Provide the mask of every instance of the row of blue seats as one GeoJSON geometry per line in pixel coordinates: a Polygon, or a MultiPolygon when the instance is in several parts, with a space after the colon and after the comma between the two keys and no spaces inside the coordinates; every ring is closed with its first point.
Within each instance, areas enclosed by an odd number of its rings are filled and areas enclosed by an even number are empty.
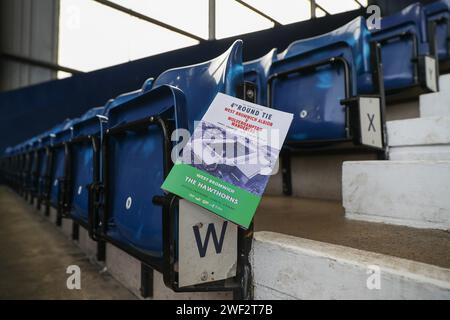
{"type": "MultiPolygon", "coordinates": [[[[148,79],[139,90],[121,95],[107,102],[105,106],[93,108],[77,119],[67,120],[46,132],[7,150],[1,161],[2,174],[10,184],[40,206],[57,208],[59,222],[68,217],[87,229],[94,240],[112,243],[158,270],[174,269],[176,261],[176,211],[170,198],[159,188],[172,165],[170,154],[176,142],[170,140],[174,129],[185,129],[192,133],[195,121],[200,120],[218,92],[242,98],[295,114],[285,147],[290,149],[333,142],[351,141],[356,145],[363,144],[359,98],[364,97],[378,98],[380,111],[380,129],[384,127],[384,92],[395,92],[417,86],[427,90],[437,90],[437,71],[432,80],[424,70],[434,63],[433,56],[437,54],[440,60],[449,59],[448,38],[449,2],[441,1],[426,7],[416,3],[395,15],[381,19],[381,30],[368,30],[364,17],[360,17],[340,28],[327,34],[294,42],[283,52],[279,53],[274,49],[262,58],[246,63],[242,62],[242,41],[237,41],[222,55],[205,63],[168,70],[155,79],[148,79]]],[[[382,151],[386,143],[383,135],[381,145],[366,145],[382,151]]],[[[176,289],[176,277],[172,273],[171,287],[176,289]]]]}
{"type": "Polygon", "coordinates": [[[159,199],[165,195],[160,187],[171,168],[171,151],[175,144],[170,138],[174,129],[184,129],[193,132],[195,121],[201,118],[218,92],[239,97],[243,80],[242,41],[236,41],[224,54],[210,61],[191,66],[172,69],[162,73],[156,80],[148,79],[140,90],[124,94],[107,102],[105,106],[93,108],[77,119],[67,120],[44,133],[8,150],[2,160],[2,172],[8,181],[39,207],[43,205],[49,215],[50,206],[56,208],[59,222],[64,218],[69,218],[89,231],[91,237],[98,241],[109,242],[128,252],[158,270],[162,270],[166,261],[163,241],[164,225],[169,225],[162,220],[168,217],[162,213],[167,209],[158,204],[159,199]]]}

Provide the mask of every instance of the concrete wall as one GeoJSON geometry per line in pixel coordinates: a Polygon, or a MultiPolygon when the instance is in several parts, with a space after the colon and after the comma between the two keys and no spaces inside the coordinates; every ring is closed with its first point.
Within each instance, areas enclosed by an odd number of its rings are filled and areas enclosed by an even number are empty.
{"type": "MultiPolygon", "coordinates": [[[[0,3],[0,51],[5,53],[23,56],[49,62],[57,63],[58,26],[59,16],[59,0],[41,0],[37,1],[29,0],[2,0],[0,3]]],[[[2,58],[0,61],[0,91],[10,90],[50,80],[56,78],[56,73],[47,69],[16,62],[2,58]]]]}

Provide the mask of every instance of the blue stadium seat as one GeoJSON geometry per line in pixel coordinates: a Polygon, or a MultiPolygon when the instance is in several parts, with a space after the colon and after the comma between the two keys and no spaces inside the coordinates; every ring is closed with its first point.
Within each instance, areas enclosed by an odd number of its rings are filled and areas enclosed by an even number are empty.
{"type": "Polygon", "coordinates": [[[373,40],[379,43],[381,47],[383,66],[384,82],[387,93],[395,93],[408,88],[419,87],[426,91],[438,91],[438,87],[437,78],[439,73],[433,51],[429,44],[428,39],[425,14],[420,3],[416,3],[407,7],[398,13],[381,19],[381,30],[372,30],[373,40]]]}
{"type": "Polygon", "coordinates": [[[191,66],[168,70],[160,75],[155,81],[153,89],[126,102],[110,106],[107,111],[108,122],[104,137],[103,168],[104,209],[102,234],[105,239],[155,268],[161,271],[163,260],[163,216],[161,207],[151,201],[156,197],[165,195],[160,188],[172,165],[170,154],[173,146],[170,135],[175,128],[193,130],[195,120],[200,120],[215,96],[219,92],[235,95],[243,79],[241,53],[242,41],[237,41],[226,53],[213,60],[191,66]]]}
{"type": "MultiPolygon", "coordinates": [[[[376,53],[370,44],[370,33],[367,28],[364,18],[358,18],[338,29],[323,35],[312,38],[300,40],[293,43],[274,59],[272,51],[260,60],[259,67],[254,66],[255,62],[249,63],[245,66],[247,81],[258,72],[258,101],[264,105],[295,114],[287,139],[287,146],[292,147],[311,143],[316,144],[353,140],[356,144],[361,144],[361,132],[359,132],[359,120],[360,98],[366,95],[373,96],[378,106],[380,126],[383,119],[383,97],[382,87],[374,76],[377,72],[376,53]],[[267,92],[266,96],[261,92],[267,92]]],[[[373,145],[365,142],[364,144],[379,148],[384,147],[378,143],[373,145]]]]}
{"type": "Polygon", "coordinates": [[[247,84],[255,84],[250,88],[248,88],[249,92],[245,92],[246,96],[246,100],[251,101],[255,103],[263,105],[267,105],[267,81],[272,63],[276,60],[277,56],[277,49],[273,49],[264,56],[258,59],[244,63],[244,79],[247,84]]]}
{"type": "Polygon", "coordinates": [[[14,146],[11,151],[11,164],[10,179],[12,188],[17,192],[20,193],[21,179],[22,163],[23,163],[22,159],[23,151],[23,144],[19,144],[15,146],[14,146]]]}
{"type": "Polygon", "coordinates": [[[7,185],[11,185],[12,160],[13,148],[14,147],[7,147],[4,151],[2,156],[1,159],[1,174],[2,180],[3,178],[7,185]]]}
{"type": "Polygon", "coordinates": [[[48,175],[47,168],[48,163],[47,159],[49,151],[48,147],[50,146],[51,141],[50,134],[46,132],[46,133],[37,136],[37,141],[34,149],[32,165],[31,173],[30,190],[30,203],[33,203],[34,199],[38,200],[36,203],[38,211],[41,207],[42,196],[44,192],[44,178],[48,175]]]}
{"type": "Polygon", "coordinates": [[[61,180],[60,188],[61,207],[61,215],[70,217],[87,229],[88,227],[88,186],[99,180],[99,161],[100,143],[99,139],[101,130],[102,118],[104,107],[98,107],[91,109],[73,123],[73,135],[68,144],[69,149],[66,155],[66,159],[64,171],[64,179],[61,180]]]}
{"type": "Polygon", "coordinates": [[[205,63],[201,63],[191,66],[171,69],[161,74],[155,81],[154,88],[163,85],[169,85],[182,91],[186,101],[186,112],[188,124],[188,129],[192,134],[194,127],[194,122],[201,119],[212,101],[219,91],[232,96],[236,96],[241,89],[243,81],[242,48],[242,41],[238,40],[223,54],[217,58],[205,63]]]}
{"type": "Polygon", "coordinates": [[[25,146],[24,155],[25,161],[23,169],[23,178],[22,182],[23,186],[23,195],[27,201],[30,195],[32,181],[32,177],[34,157],[35,150],[39,142],[37,137],[33,137],[33,138],[25,142],[25,146]]]}
{"type": "Polygon", "coordinates": [[[423,7],[424,12],[426,17],[428,30],[428,36],[430,41],[430,45],[435,48],[439,60],[446,60],[450,59],[449,37],[450,21],[450,0],[442,0],[430,4],[423,7]]]}
{"type": "Polygon", "coordinates": [[[58,210],[58,217],[57,224],[59,225],[61,221],[60,216],[61,205],[60,190],[60,185],[64,182],[66,156],[67,152],[66,143],[72,139],[72,126],[75,120],[69,120],[51,134],[51,139],[50,156],[48,164],[50,174],[45,184],[47,187],[46,192],[44,192],[44,197],[46,204],[58,210]]]}

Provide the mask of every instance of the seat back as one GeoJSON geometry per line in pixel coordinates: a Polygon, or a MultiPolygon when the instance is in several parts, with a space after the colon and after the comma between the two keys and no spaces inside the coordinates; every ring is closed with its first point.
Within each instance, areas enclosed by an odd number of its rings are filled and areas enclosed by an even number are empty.
{"type": "Polygon", "coordinates": [[[4,151],[1,158],[1,173],[3,178],[7,184],[10,184],[10,176],[12,168],[11,163],[12,165],[12,159],[13,147],[7,147],[4,151]]]}
{"type": "Polygon", "coordinates": [[[215,97],[219,92],[234,96],[238,94],[239,87],[243,82],[242,47],[242,41],[238,40],[224,53],[220,56],[210,61],[189,66],[171,69],[162,73],[155,81],[154,86],[167,85],[178,88],[183,94],[185,98],[187,108],[186,113],[188,124],[188,129],[192,134],[194,127],[194,122],[201,120],[207,109],[215,97]]]}
{"type": "Polygon", "coordinates": [[[154,78],[149,78],[144,83],[141,89],[122,94],[116,98],[109,100],[105,107],[96,107],[89,110],[76,121],[72,124],[73,130],[73,136],[70,145],[70,152],[66,162],[65,174],[67,186],[63,193],[65,205],[68,209],[70,215],[83,223],[88,224],[89,206],[89,195],[88,186],[100,181],[100,149],[102,128],[107,119],[108,110],[127,101],[131,100],[152,89],[154,78]]]}
{"type": "Polygon", "coordinates": [[[108,225],[107,236],[120,243],[133,246],[153,256],[158,257],[162,256],[162,244],[161,233],[162,227],[161,208],[155,206],[152,202],[153,196],[162,194],[160,187],[165,177],[165,143],[168,138],[170,143],[170,133],[166,126],[163,131],[157,122],[149,121],[151,117],[165,119],[166,122],[175,121],[174,104],[185,109],[184,100],[178,101],[174,97],[173,91],[182,94],[178,90],[167,86],[160,86],[144,94],[109,108],[107,113],[108,121],[104,138],[105,150],[103,157],[103,182],[106,194],[105,198],[105,218],[109,221],[108,225]],[[143,126],[137,125],[143,119],[143,126]],[[121,130],[127,126],[131,128],[121,130]]]}
{"type": "Polygon", "coordinates": [[[273,49],[262,57],[258,59],[244,63],[244,81],[252,83],[255,85],[254,94],[256,94],[256,99],[254,99],[255,103],[263,105],[267,105],[267,81],[272,63],[276,60],[277,56],[277,49],[273,49]]]}
{"type": "Polygon", "coordinates": [[[50,203],[53,207],[57,208],[59,204],[59,196],[60,184],[65,177],[65,168],[66,148],[64,144],[72,139],[72,124],[77,120],[70,120],[65,122],[59,127],[50,134],[51,142],[51,152],[50,154],[51,158],[48,164],[50,172],[49,180],[51,184],[48,186],[50,190],[49,196],[50,203]]]}
{"type": "Polygon", "coordinates": [[[70,215],[88,224],[88,186],[99,179],[99,170],[98,166],[100,145],[99,140],[102,123],[102,117],[105,107],[97,107],[91,109],[81,116],[77,121],[73,123],[73,136],[71,141],[69,154],[66,160],[64,173],[67,185],[64,191],[64,195],[70,215]],[[94,149],[94,142],[96,144],[94,149]]]}
{"type": "Polygon", "coordinates": [[[32,173],[31,192],[32,196],[37,195],[42,195],[44,191],[44,182],[45,176],[49,173],[47,172],[48,160],[48,152],[47,148],[50,146],[51,140],[50,136],[48,132],[46,132],[38,137],[38,142],[34,154],[33,158],[32,173]]]}
{"type": "Polygon", "coordinates": [[[426,17],[428,32],[428,38],[431,46],[435,48],[435,52],[440,60],[446,60],[450,59],[449,40],[450,14],[450,0],[442,0],[440,1],[434,2],[423,7],[424,12],[426,17]]]}
{"type": "Polygon", "coordinates": [[[26,144],[22,142],[23,143],[18,144],[16,148],[17,148],[17,166],[15,174],[16,176],[16,187],[20,190],[22,182],[22,174],[24,169],[25,161],[25,150],[26,144]]]}

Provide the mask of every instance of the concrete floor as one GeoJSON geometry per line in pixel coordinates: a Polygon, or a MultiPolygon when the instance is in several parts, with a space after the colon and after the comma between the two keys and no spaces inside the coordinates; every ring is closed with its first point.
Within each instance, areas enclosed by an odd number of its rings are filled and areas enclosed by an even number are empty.
{"type": "MultiPolygon", "coordinates": [[[[76,245],[70,241],[41,214],[34,210],[10,189],[0,186],[0,299],[136,299],[134,295],[115,280],[107,273],[101,271],[101,267],[92,264],[76,245]],[[78,265],[81,269],[81,290],[68,290],[66,286],[67,275],[66,268],[70,265],[78,265]]],[[[255,231],[270,231],[287,234],[308,239],[360,249],[426,263],[450,269],[450,232],[435,230],[425,230],[381,224],[347,220],[340,202],[335,201],[312,200],[274,196],[265,196],[255,216],[255,231]]]]}
{"type": "Polygon", "coordinates": [[[445,231],[416,229],[412,228],[376,223],[363,222],[346,219],[341,203],[336,201],[311,200],[288,197],[265,196],[258,209],[254,221],[255,231],[271,231],[323,242],[340,245],[393,256],[434,265],[450,269],[450,233],[445,231]]]}
{"type": "Polygon", "coordinates": [[[5,186],[0,186],[0,299],[137,299],[134,295],[115,280],[106,272],[101,272],[102,267],[91,264],[88,259],[75,244],[70,241],[41,214],[35,211],[16,194],[5,186]],[[81,290],[69,290],[66,286],[67,279],[70,275],[66,273],[66,268],[71,265],[78,265],[81,270],[81,290]]]}

